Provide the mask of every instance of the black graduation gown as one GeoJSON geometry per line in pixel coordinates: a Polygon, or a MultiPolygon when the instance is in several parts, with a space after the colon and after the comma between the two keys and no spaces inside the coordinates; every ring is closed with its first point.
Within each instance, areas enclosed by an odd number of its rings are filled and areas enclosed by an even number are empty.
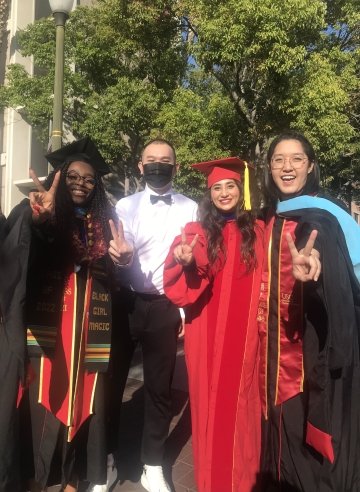
{"type": "Polygon", "coordinates": [[[16,402],[20,380],[24,378],[25,342],[25,333],[24,306],[26,290],[26,275],[31,235],[30,224],[31,214],[25,206],[23,214],[11,214],[7,220],[3,221],[0,234],[0,307],[2,318],[0,325],[0,461],[0,492],[17,492],[20,488],[19,457],[18,420],[16,409],[16,402]]]}
{"type": "Polygon", "coordinates": [[[5,224],[6,220],[6,218],[0,211],[0,236],[1,238],[1,233],[2,229],[5,224]]]}
{"type": "Polygon", "coordinates": [[[304,326],[303,340],[304,386],[303,391],[279,405],[274,404],[277,377],[279,373],[278,344],[278,313],[279,248],[280,234],[285,214],[275,219],[273,230],[271,255],[272,273],[270,285],[267,364],[269,408],[268,419],[264,423],[262,468],[269,490],[316,492],[353,492],[360,491],[360,399],[359,337],[360,319],[360,286],[354,274],[343,233],[336,219],[329,213],[323,210],[307,209],[289,213],[287,219],[297,222],[295,232],[298,248],[304,247],[311,231],[316,228],[319,232],[316,247],[321,253],[322,274],[318,282],[304,283],[304,302],[303,306],[304,326]],[[334,453],[333,464],[305,441],[309,424],[321,436],[330,436],[334,453]]]}
{"type": "MultiPolygon", "coordinates": [[[[4,328],[0,334],[6,342],[0,346],[5,358],[0,358],[0,383],[6,385],[6,393],[2,391],[4,402],[0,407],[0,421],[1,429],[8,429],[8,433],[0,432],[1,480],[0,491],[15,492],[21,488],[19,477],[24,480],[35,477],[42,487],[60,482],[66,485],[73,476],[99,484],[106,482],[106,447],[104,375],[100,374],[97,381],[94,402],[94,413],[82,426],[71,442],[67,443],[65,427],[58,419],[37,402],[38,388],[38,381],[33,382],[23,396],[19,409],[16,409],[16,401],[20,379],[24,382],[25,368],[29,360],[26,347],[26,320],[30,295],[40,286],[39,278],[49,269],[59,266],[59,260],[64,264],[63,252],[52,240],[48,240],[46,226],[45,231],[32,226],[31,211],[26,199],[11,212],[4,228],[1,250],[2,272],[0,286],[0,301],[4,319],[4,328]]],[[[84,279],[80,272],[76,279],[79,292],[84,290],[84,279]]],[[[78,319],[82,318],[83,304],[78,304],[78,319]]],[[[39,359],[31,358],[36,373],[39,363],[39,359]]]]}

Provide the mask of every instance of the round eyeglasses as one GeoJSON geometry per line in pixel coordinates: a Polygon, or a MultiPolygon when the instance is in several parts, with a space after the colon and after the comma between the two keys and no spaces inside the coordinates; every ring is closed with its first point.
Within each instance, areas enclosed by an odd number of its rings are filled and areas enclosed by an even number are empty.
{"type": "Polygon", "coordinates": [[[78,173],[75,171],[71,171],[66,174],[66,177],[70,183],[75,183],[79,181],[83,181],[86,187],[91,188],[95,187],[95,182],[96,182],[94,178],[89,176],[82,176],[78,173]]]}
{"type": "Polygon", "coordinates": [[[278,155],[272,158],[271,161],[271,169],[275,170],[282,169],[287,161],[288,161],[292,168],[295,169],[300,169],[306,161],[307,157],[303,155],[295,155],[297,154],[286,157],[282,155],[278,155]]]}

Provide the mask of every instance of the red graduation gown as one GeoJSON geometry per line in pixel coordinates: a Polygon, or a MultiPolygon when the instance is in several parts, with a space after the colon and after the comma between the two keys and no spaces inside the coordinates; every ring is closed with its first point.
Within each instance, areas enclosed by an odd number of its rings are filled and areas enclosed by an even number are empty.
{"type": "MultiPolygon", "coordinates": [[[[207,244],[204,230],[199,223],[188,223],[185,230],[189,242],[198,233],[199,238],[194,250],[195,264],[185,269],[173,260],[173,249],[181,241],[180,236],[175,239],[165,264],[164,277],[165,293],[176,305],[186,307],[185,353],[188,372],[192,422],[194,460],[196,479],[199,492],[250,492],[256,483],[260,454],[260,425],[261,419],[258,374],[258,337],[256,316],[260,287],[260,267],[247,273],[240,255],[241,234],[235,221],[228,221],[223,230],[226,259],[222,269],[220,258],[214,265],[210,265],[207,256],[207,244]]],[[[257,230],[258,239],[256,243],[257,265],[262,264],[262,233],[260,225],[257,230]]]]}

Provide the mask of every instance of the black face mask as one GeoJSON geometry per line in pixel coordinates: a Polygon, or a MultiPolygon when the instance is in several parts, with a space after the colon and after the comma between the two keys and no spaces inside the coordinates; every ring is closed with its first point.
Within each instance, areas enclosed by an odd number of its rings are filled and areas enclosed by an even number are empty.
{"type": "Polygon", "coordinates": [[[171,182],[173,174],[174,169],[174,165],[172,164],[157,162],[152,162],[147,164],[143,165],[143,174],[145,182],[151,187],[155,189],[162,188],[171,182]]]}

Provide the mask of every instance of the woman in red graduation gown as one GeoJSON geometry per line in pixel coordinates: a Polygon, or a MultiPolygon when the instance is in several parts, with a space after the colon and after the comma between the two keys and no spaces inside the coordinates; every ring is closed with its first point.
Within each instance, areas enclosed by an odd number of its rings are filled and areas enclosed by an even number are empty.
{"type": "Polygon", "coordinates": [[[260,450],[260,411],[257,358],[258,352],[258,337],[256,323],[256,313],[260,290],[260,277],[262,228],[251,213],[243,208],[244,197],[240,181],[240,173],[245,163],[236,157],[199,164],[193,166],[208,175],[208,189],[199,206],[200,222],[187,224],[182,234],[174,240],[165,265],[164,280],[165,294],[176,304],[185,308],[186,315],[185,348],[188,373],[192,421],[193,445],[196,480],[199,492],[245,492],[256,489],[260,450]]]}

